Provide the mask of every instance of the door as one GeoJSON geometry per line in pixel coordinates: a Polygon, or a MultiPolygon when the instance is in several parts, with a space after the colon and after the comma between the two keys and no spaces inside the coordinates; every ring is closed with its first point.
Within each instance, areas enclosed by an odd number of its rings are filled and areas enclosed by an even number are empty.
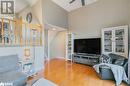
{"type": "Polygon", "coordinates": [[[102,30],[102,53],[105,54],[113,53],[127,57],[128,57],[128,26],[126,25],[127,26],[122,26],[114,27],[106,28],[102,30]]]}
{"type": "Polygon", "coordinates": [[[103,32],[102,37],[102,53],[105,54],[112,53],[113,49],[113,46],[112,48],[113,44],[112,40],[113,36],[112,38],[113,32],[111,28],[105,28],[107,29],[103,29],[102,34],[103,32]]]}
{"type": "Polygon", "coordinates": [[[115,53],[126,57],[128,56],[128,31],[127,26],[122,26],[115,28],[114,35],[115,33],[114,37],[115,41],[114,47],[115,45],[114,51],[115,53]]]}

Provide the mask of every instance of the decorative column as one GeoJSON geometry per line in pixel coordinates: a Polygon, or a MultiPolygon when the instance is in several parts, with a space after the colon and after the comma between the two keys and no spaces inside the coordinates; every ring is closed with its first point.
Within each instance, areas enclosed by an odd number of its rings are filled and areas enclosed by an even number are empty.
{"type": "Polygon", "coordinates": [[[129,59],[128,68],[128,72],[129,82],[130,80],[130,57],[129,55],[129,59]]]}
{"type": "Polygon", "coordinates": [[[130,83],[130,29],[129,31],[129,35],[128,33],[129,38],[128,47],[129,51],[128,56],[129,54],[128,59],[128,78],[130,83]]]}

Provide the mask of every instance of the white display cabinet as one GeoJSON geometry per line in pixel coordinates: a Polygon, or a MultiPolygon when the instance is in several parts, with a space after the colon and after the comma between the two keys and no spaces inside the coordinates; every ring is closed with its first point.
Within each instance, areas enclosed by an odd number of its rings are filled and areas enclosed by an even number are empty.
{"type": "Polygon", "coordinates": [[[66,34],[66,60],[68,60],[72,61],[73,54],[74,48],[74,34],[69,32],[66,34]]]}
{"type": "Polygon", "coordinates": [[[127,57],[128,57],[128,26],[127,25],[125,26],[120,26],[116,27],[104,28],[102,31],[102,53],[105,54],[113,53],[127,57]]]}

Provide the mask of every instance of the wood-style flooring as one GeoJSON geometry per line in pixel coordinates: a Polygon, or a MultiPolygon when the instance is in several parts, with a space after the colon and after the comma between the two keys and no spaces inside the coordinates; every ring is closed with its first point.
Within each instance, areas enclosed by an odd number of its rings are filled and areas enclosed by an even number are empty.
{"type": "MultiPolygon", "coordinates": [[[[37,76],[32,79],[36,79],[42,77],[43,77],[53,82],[59,86],[115,86],[115,82],[110,80],[101,80],[98,76],[98,75],[92,67],[85,65],[74,63],[64,61],[66,60],[60,59],[54,59],[46,63],[44,71],[39,72],[37,76]]],[[[127,85],[123,83],[119,86],[127,86],[127,85]]]]}

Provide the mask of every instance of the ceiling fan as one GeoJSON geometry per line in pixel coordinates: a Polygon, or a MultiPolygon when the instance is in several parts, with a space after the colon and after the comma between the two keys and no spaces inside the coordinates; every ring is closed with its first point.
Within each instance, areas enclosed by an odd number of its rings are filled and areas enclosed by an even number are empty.
{"type": "MultiPolygon", "coordinates": [[[[82,6],[85,6],[85,0],[81,0],[82,6]]],[[[77,0],[72,0],[68,3],[71,4],[77,0]]]]}

